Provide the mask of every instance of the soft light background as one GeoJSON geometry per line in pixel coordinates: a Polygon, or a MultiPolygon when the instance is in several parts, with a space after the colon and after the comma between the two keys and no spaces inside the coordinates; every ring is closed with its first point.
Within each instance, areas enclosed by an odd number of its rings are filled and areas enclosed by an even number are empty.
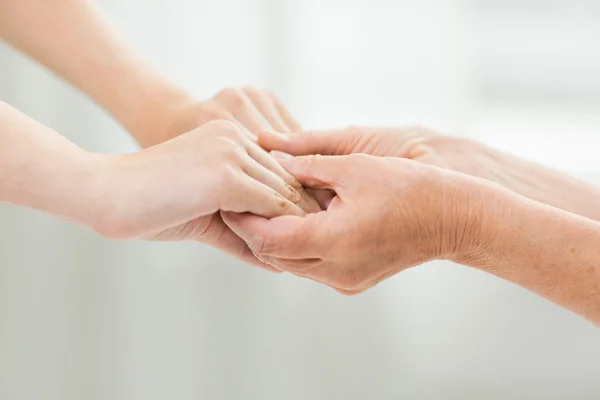
{"type": "MultiPolygon", "coordinates": [[[[446,263],[433,263],[401,274],[361,296],[348,298],[315,284],[286,275],[275,276],[244,265],[201,244],[115,243],[46,215],[2,204],[0,208],[0,399],[398,399],[600,399],[600,331],[583,320],[515,286],[479,272],[446,263]]],[[[382,0],[232,0],[210,1],[106,0],[99,2],[126,37],[168,75],[204,98],[229,85],[250,84],[274,89],[308,128],[367,124],[417,123],[476,138],[600,183],[600,2],[589,0],[386,1],[382,0]]],[[[134,143],[95,104],[6,46],[0,48],[0,97],[89,149],[100,152],[134,152],[134,143]]]]}

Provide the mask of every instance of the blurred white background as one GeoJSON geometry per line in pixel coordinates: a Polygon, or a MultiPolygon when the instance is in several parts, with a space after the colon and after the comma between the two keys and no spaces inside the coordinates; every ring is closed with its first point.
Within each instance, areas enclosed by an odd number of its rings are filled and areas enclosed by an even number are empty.
{"type": "MultiPolygon", "coordinates": [[[[447,263],[433,263],[401,274],[359,297],[347,298],[321,286],[289,276],[275,276],[244,265],[201,244],[120,243],[103,240],[92,233],[39,213],[2,204],[0,208],[0,399],[399,399],[599,399],[600,391],[600,331],[583,320],[515,286],[479,272],[447,263]]],[[[100,2],[119,29],[162,71],[204,98],[227,86],[249,84],[274,89],[307,128],[315,128],[363,124],[419,124],[474,138],[600,183],[600,0],[395,0],[227,0],[213,1],[105,0],[100,2]]],[[[99,152],[134,152],[134,142],[94,104],[47,72],[6,46],[0,48],[0,97],[70,138],[82,147],[99,152]]]]}

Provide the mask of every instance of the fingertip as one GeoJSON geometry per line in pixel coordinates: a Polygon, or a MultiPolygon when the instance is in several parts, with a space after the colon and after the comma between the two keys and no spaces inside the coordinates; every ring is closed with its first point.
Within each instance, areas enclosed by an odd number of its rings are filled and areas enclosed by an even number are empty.
{"type": "Polygon", "coordinates": [[[281,145],[289,142],[290,137],[288,134],[277,132],[270,130],[259,131],[257,136],[258,138],[258,143],[260,146],[269,150],[278,150],[281,145]]]}

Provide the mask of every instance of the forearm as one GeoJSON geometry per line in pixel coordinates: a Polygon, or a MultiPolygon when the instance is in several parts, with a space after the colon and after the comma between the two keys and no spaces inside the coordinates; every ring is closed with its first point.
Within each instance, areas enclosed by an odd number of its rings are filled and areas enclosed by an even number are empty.
{"type": "MultiPolygon", "coordinates": [[[[523,162],[521,179],[516,180],[513,184],[512,189],[521,194],[529,198],[596,221],[600,221],[600,187],[585,181],[555,170],[527,162],[523,162]]],[[[518,161],[513,164],[518,165],[518,161]]]]}
{"type": "Polygon", "coordinates": [[[471,258],[467,263],[524,287],[545,297],[554,302],[583,316],[600,326],[600,223],[574,214],[520,197],[510,194],[494,196],[486,205],[490,212],[488,219],[483,221],[484,237],[490,238],[480,252],[478,257],[471,258]]]}
{"type": "Polygon", "coordinates": [[[91,2],[86,0],[0,0],[0,37],[6,40],[85,92],[118,120],[143,145],[155,144],[163,140],[152,136],[161,131],[155,126],[165,119],[162,115],[175,112],[178,107],[191,101],[187,93],[173,85],[143,61],[135,51],[121,40],[113,28],[91,2]]]}
{"type": "Polygon", "coordinates": [[[600,222],[600,188],[592,184],[539,164],[509,154],[475,141],[452,138],[448,139],[442,138],[433,144],[439,148],[439,157],[442,161],[442,166],[461,172],[491,180],[500,184],[525,197],[595,220],[600,222]]]}
{"type": "Polygon", "coordinates": [[[84,151],[50,129],[36,122],[4,103],[0,102],[0,202],[7,202],[44,211],[81,225],[92,226],[97,209],[99,196],[94,195],[92,188],[97,166],[99,159],[84,151]]]}

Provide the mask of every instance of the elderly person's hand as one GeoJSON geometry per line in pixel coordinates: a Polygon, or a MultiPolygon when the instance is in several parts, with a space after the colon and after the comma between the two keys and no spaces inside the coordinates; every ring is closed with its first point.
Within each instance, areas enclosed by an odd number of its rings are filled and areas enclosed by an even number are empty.
{"type": "Polygon", "coordinates": [[[280,269],[321,282],[349,294],[357,293],[400,271],[433,259],[454,259],[474,252],[479,245],[480,231],[483,214],[473,178],[413,161],[396,158],[381,158],[364,155],[337,157],[311,156],[281,161],[287,170],[309,188],[334,190],[336,196],[325,211],[305,216],[287,216],[271,219],[246,214],[222,213],[225,222],[241,237],[245,239],[259,259],[280,269]]]}
{"type": "Polygon", "coordinates": [[[405,269],[435,259],[447,259],[483,270],[522,286],[574,311],[600,326],[600,223],[520,196],[490,181],[400,158],[381,158],[365,155],[344,156],[309,156],[283,161],[284,167],[308,187],[333,190],[336,194],[327,210],[305,216],[285,216],[268,219],[246,214],[222,213],[225,222],[241,237],[245,239],[258,258],[280,269],[324,283],[346,294],[356,294],[405,269]]]}
{"type": "Polygon", "coordinates": [[[496,182],[526,197],[600,221],[600,189],[590,184],[532,162],[508,154],[494,149],[479,142],[463,138],[447,136],[421,127],[394,127],[388,128],[366,127],[344,129],[318,132],[307,132],[291,135],[280,135],[276,133],[266,132],[261,133],[259,143],[268,150],[277,150],[294,155],[321,154],[328,155],[342,155],[356,153],[364,153],[376,156],[402,157],[483,178],[496,182]]]}

